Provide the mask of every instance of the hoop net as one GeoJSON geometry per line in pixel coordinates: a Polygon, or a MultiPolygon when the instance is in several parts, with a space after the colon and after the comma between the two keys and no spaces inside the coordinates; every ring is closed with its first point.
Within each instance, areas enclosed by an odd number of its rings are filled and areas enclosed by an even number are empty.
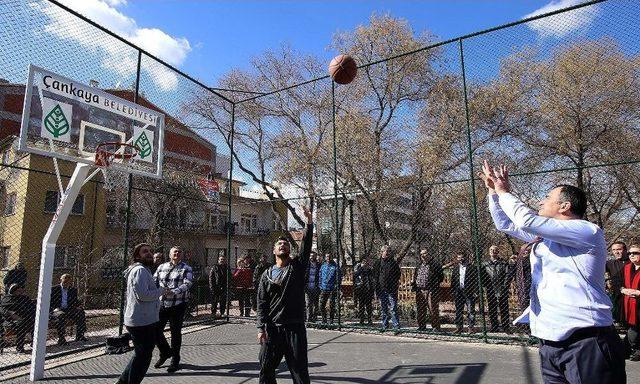
{"type": "Polygon", "coordinates": [[[133,162],[138,153],[138,149],[134,145],[120,142],[107,142],[99,144],[96,149],[95,164],[103,174],[104,184],[104,188],[109,191],[124,190],[128,187],[129,173],[122,169],[111,167],[111,163],[128,164],[133,162]]]}

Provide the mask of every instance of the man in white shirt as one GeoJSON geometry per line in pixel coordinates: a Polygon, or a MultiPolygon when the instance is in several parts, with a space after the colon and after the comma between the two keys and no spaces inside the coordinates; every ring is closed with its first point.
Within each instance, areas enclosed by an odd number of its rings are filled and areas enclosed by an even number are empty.
{"type": "Polygon", "coordinates": [[[532,335],[540,339],[540,354],[542,375],[545,383],[578,383],[619,384],[626,383],[624,347],[613,327],[610,300],[605,292],[604,277],[607,252],[603,232],[598,226],[583,219],[587,206],[586,196],[581,189],[568,185],[559,185],[553,188],[540,203],[540,208],[537,214],[511,194],[506,167],[492,168],[486,160],[480,174],[488,190],[489,206],[493,221],[497,229],[521,240],[534,243],[530,256],[532,279],[530,306],[515,322],[529,322],[532,335]]]}

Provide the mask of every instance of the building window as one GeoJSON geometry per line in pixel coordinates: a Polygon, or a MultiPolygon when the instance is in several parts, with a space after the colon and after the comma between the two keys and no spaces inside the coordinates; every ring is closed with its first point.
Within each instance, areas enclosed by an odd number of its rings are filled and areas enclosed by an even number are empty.
{"type": "Polygon", "coordinates": [[[213,231],[220,232],[224,232],[225,228],[225,224],[228,218],[228,213],[225,211],[211,211],[208,216],[208,228],[213,231]]]}
{"type": "Polygon", "coordinates": [[[8,194],[7,193],[6,197],[4,209],[4,215],[6,216],[15,214],[16,210],[17,196],[17,192],[13,192],[8,194]]]}
{"type": "Polygon", "coordinates": [[[10,248],[10,247],[6,246],[8,247],[0,247],[0,269],[7,269],[9,268],[10,248]]]}
{"type": "Polygon", "coordinates": [[[70,269],[74,268],[75,264],[75,253],[76,249],[74,247],[66,246],[56,246],[55,250],[54,267],[56,269],[70,269]]]}
{"type": "MultiPolygon", "coordinates": [[[[47,191],[45,196],[44,211],[47,213],[56,213],[57,209],[60,200],[58,191],[47,191]]],[[[79,194],[76,199],[71,210],[71,214],[76,215],[84,215],[84,194],[79,194]]]]}
{"type": "Polygon", "coordinates": [[[243,233],[251,233],[256,231],[257,229],[257,215],[242,214],[241,217],[240,224],[240,228],[243,233]]]}

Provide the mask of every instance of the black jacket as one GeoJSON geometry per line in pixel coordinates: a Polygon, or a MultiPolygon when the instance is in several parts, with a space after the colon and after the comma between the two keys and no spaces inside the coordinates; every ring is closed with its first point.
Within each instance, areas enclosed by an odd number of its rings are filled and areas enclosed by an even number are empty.
{"type": "MultiPolygon", "coordinates": [[[[322,264],[320,263],[315,262],[312,264],[315,264],[314,279],[315,284],[314,288],[316,291],[319,287],[319,277],[320,268],[322,264]]],[[[312,263],[310,261],[307,265],[305,276],[305,290],[309,290],[308,281],[309,283],[310,272],[312,263]]]]}
{"type": "Polygon", "coordinates": [[[267,262],[267,263],[258,263],[253,271],[253,275],[252,280],[253,278],[253,285],[255,289],[259,285],[260,279],[265,270],[266,270],[273,264],[267,262]]]}
{"type": "Polygon", "coordinates": [[[431,260],[426,263],[421,261],[414,269],[413,273],[412,288],[417,289],[417,288],[424,289],[431,289],[435,290],[439,289],[440,285],[444,278],[444,276],[441,264],[433,260],[431,260]],[[429,273],[427,279],[427,283],[426,287],[417,287],[417,280],[418,270],[425,264],[429,264],[429,273]]]}
{"type": "Polygon", "coordinates": [[[606,272],[609,272],[609,276],[611,280],[613,287],[616,292],[619,292],[623,285],[623,273],[624,267],[629,260],[627,259],[616,259],[614,260],[608,260],[606,263],[606,272]]]}
{"type": "Polygon", "coordinates": [[[467,297],[476,297],[478,293],[478,267],[475,265],[467,265],[466,268],[465,275],[464,288],[460,290],[460,278],[459,265],[455,265],[451,267],[452,269],[451,284],[451,288],[454,293],[454,295],[458,295],[462,294],[467,297]]]}
{"type": "Polygon", "coordinates": [[[4,296],[0,302],[0,314],[7,319],[11,318],[11,312],[23,319],[35,318],[36,309],[34,301],[30,299],[27,295],[16,295],[8,294],[4,296]]]}
{"type": "Polygon", "coordinates": [[[371,266],[363,267],[361,263],[358,263],[354,268],[353,277],[353,281],[354,289],[355,293],[361,296],[368,297],[373,297],[375,291],[376,285],[374,275],[374,271],[371,266]]]}
{"type": "Polygon", "coordinates": [[[231,284],[231,270],[228,264],[224,266],[217,264],[211,268],[209,275],[209,285],[210,291],[218,293],[223,292],[227,290],[228,284],[231,284]],[[226,268],[226,274],[224,273],[226,268]]]}
{"type": "Polygon", "coordinates": [[[386,259],[379,258],[374,265],[374,275],[376,279],[376,289],[379,291],[385,291],[389,293],[397,292],[399,287],[399,282],[401,275],[400,267],[397,261],[393,257],[389,257],[386,259]]]}
{"type": "Polygon", "coordinates": [[[482,276],[483,280],[483,285],[486,287],[487,295],[493,295],[497,297],[504,295],[508,295],[510,285],[513,275],[512,276],[513,270],[506,261],[499,259],[492,261],[491,260],[483,262],[483,268],[484,276],[482,276]]]}
{"type": "Polygon", "coordinates": [[[272,266],[263,273],[258,286],[257,299],[257,328],[264,329],[266,325],[303,324],[305,320],[305,277],[311,251],[313,231],[313,224],[307,224],[298,256],[290,261],[279,284],[271,279],[272,266]]]}
{"type": "MultiPolygon", "coordinates": [[[[51,296],[50,312],[57,308],[61,308],[62,302],[62,289],[60,285],[55,285],[57,286],[52,287],[51,296]]],[[[81,305],[78,300],[77,288],[73,287],[68,288],[67,301],[67,309],[71,308],[75,308],[81,305]]]]}

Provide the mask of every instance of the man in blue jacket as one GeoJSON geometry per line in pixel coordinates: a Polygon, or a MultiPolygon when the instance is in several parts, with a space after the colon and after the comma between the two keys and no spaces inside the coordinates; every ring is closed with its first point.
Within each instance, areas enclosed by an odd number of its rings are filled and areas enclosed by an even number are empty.
{"type": "Polygon", "coordinates": [[[322,322],[326,324],[327,320],[326,306],[328,300],[329,302],[330,311],[329,316],[330,320],[330,324],[333,324],[335,315],[335,304],[336,306],[338,288],[341,281],[341,274],[337,264],[335,262],[331,257],[331,254],[326,253],[324,262],[320,268],[319,275],[320,301],[320,307],[322,322]]]}

